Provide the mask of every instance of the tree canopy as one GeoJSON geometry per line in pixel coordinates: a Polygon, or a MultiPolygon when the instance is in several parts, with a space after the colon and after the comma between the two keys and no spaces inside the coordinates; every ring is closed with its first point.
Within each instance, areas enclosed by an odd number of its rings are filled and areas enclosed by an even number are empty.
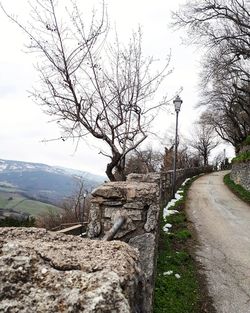
{"type": "Polygon", "coordinates": [[[237,153],[240,145],[250,132],[250,38],[250,5],[249,1],[239,0],[206,0],[198,1],[188,1],[179,11],[173,14],[175,26],[187,28],[189,38],[189,42],[200,45],[204,51],[203,66],[201,73],[201,105],[207,107],[203,116],[203,121],[214,127],[215,130],[220,137],[233,145],[237,153]]]}

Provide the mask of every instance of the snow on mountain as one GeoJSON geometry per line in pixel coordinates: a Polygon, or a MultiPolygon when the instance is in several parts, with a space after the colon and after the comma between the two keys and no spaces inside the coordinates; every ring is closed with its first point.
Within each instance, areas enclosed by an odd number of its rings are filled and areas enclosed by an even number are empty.
{"type": "Polygon", "coordinates": [[[99,182],[103,182],[106,178],[105,176],[101,176],[97,175],[91,173],[73,169],[66,168],[58,166],[50,166],[45,164],[39,163],[35,163],[19,161],[8,160],[0,159],[0,172],[9,172],[9,171],[13,172],[34,171],[42,170],[43,171],[51,173],[63,174],[71,176],[77,176],[84,179],[84,178],[93,180],[99,182]]]}
{"type": "Polygon", "coordinates": [[[45,164],[7,160],[0,159],[0,183],[9,184],[15,187],[31,197],[36,199],[45,200],[54,203],[60,201],[64,198],[73,194],[77,188],[77,179],[83,180],[86,190],[90,191],[98,185],[104,182],[105,177],[96,175],[86,172],[60,167],[53,167],[45,164]]]}

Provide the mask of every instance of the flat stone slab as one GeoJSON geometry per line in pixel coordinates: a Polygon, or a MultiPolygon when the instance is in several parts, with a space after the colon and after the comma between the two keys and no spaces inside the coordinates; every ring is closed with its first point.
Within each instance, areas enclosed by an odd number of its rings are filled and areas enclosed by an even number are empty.
{"type": "Polygon", "coordinates": [[[126,244],[119,241],[106,242],[97,240],[92,240],[50,232],[43,229],[29,228],[0,228],[0,312],[54,312],[121,312],[126,313],[135,312],[135,295],[138,291],[138,283],[140,272],[138,265],[138,251],[126,244]]]}
{"type": "Polygon", "coordinates": [[[122,200],[130,202],[131,201],[135,201],[143,199],[148,200],[155,200],[158,190],[158,186],[156,183],[148,182],[124,181],[126,182],[109,182],[102,185],[97,188],[92,192],[92,196],[97,198],[112,199],[122,200]]]}

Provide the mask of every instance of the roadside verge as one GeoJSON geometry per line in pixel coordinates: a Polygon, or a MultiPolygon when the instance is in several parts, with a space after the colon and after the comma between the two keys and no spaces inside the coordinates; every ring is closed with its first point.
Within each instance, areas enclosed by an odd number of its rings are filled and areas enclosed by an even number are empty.
{"type": "Polygon", "coordinates": [[[240,185],[235,183],[234,182],[234,181],[230,179],[230,173],[225,175],[223,180],[224,180],[225,185],[239,198],[245,202],[249,204],[250,204],[250,191],[248,191],[240,185]]]}
{"type": "Polygon", "coordinates": [[[192,183],[198,177],[194,177],[185,181],[182,186],[175,195],[176,199],[172,199],[163,210],[162,214],[159,244],[159,251],[157,265],[157,273],[155,289],[154,308],[154,313],[211,313],[215,312],[211,300],[208,296],[205,279],[200,270],[201,266],[195,259],[195,248],[198,243],[194,227],[188,222],[185,211],[185,203],[188,190],[192,183]]]}

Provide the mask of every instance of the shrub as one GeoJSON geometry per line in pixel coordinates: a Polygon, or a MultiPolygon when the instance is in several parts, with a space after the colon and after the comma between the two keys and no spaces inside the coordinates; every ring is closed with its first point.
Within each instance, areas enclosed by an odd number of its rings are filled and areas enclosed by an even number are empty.
{"type": "Polygon", "coordinates": [[[34,227],[35,225],[35,220],[34,218],[30,218],[26,220],[22,220],[22,221],[9,217],[5,217],[7,218],[0,220],[0,227],[34,227]]]}

